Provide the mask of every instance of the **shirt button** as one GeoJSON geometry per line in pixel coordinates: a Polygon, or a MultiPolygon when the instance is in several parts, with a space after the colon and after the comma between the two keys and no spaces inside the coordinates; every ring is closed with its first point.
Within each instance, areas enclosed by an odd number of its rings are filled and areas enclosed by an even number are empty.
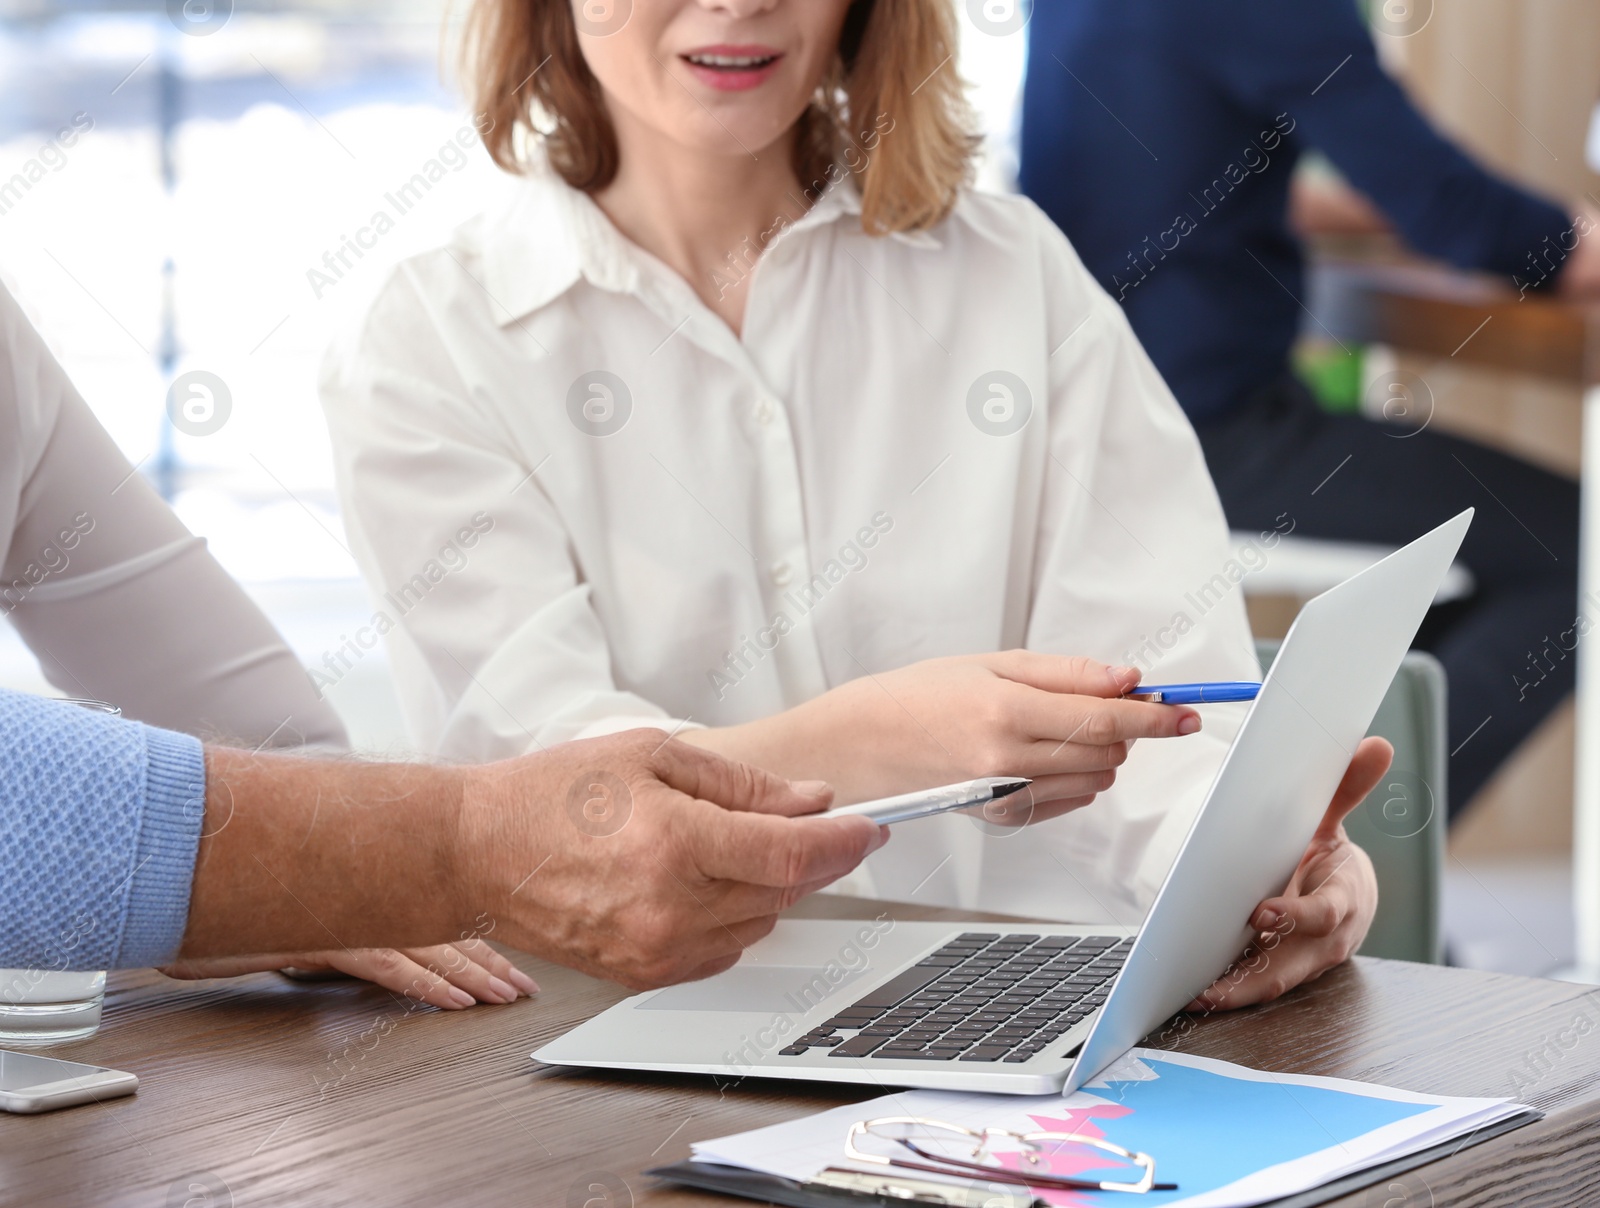
{"type": "Polygon", "coordinates": [[[764,426],[770,425],[776,419],[777,409],[775,404],[770,398],[761,398],[757,404],[754,412],[757,422],[764,426]]]}
{"type": "Polygon", "coordinates": [[[790,563],[786,561],[782,561],[775,564],[770,571],[770,576],[774,584],[780,587],[787,585],[793,578],[793,569],[790,563]]]}

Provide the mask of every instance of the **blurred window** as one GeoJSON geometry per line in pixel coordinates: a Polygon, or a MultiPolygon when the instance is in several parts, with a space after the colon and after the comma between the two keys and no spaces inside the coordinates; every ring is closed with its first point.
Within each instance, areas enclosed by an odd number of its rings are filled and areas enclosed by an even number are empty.
{"type": "MultiPolygon", "coordinates": [[[[477,143],[463,102],[441,79],[444,6],[435,0],[308,0],[296,5],[205,0],[0,0],[0,272],[122,449],[236,576],[249,581],[351,577],[355,573],[337,516],[328,446],[314,386],[322,350],[345,327],[399,259],[442,242],[506,184],[477,143]]],[[[985,187],[1009,188],[1015,173],[1012,131],[1025,39],[982,32],[963,13],[963,69],[991,146],[979,178],[985,187]]]]}

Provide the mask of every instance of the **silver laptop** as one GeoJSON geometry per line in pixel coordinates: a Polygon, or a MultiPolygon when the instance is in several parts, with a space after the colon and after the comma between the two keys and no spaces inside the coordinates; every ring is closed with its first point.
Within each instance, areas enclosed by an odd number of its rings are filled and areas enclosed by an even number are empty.
{"type": "Polygon", "coordinates": [[[785,920],[722,975],[630,997],[532,1054],[545,1064],[833,1081],[1030,1094],[1075,1089],[1089,1081],[1221,975],[1253,936],[1247,922],[1257,903],[1284,889],[1456,554],[1473,515],[1470,509],[1307,604],[1291,628],[1141,928],[905,922],[785,920]]]}

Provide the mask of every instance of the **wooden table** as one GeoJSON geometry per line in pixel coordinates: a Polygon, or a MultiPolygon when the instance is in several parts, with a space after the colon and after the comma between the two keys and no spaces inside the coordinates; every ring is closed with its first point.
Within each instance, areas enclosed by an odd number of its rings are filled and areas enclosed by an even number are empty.
{"type": "MultiPolygon", "coordinates": [[[[415,1009],[373,987],[351,983],[294,984],[266,974],[227,982],[175,983],[149,972],[114,975],[102,1033],[58,1054],[135,1071],[144,1085],[135,1097],[33,1117],[0,1116],[0,1205],[95,1205],[322,1208],[347,1205],[502,1205],[535,1208],[731,1208],[737,1201],[656,1186],[641,1170],[688,1156],[689,1143],[872,1097],[871,1088],[750,1081],[724,1086],[696,1077],[591,1074],[535,1068],[529,1051],[624,996],[620,988],[525,957],[519,961],[544,987],[537,999],[452,1013],[415,1009]]],[[[1424,1091],[1471,1095],[1509,1095],[1515,1069],[1530,1081],[1523,1100],[1548,1111],[1548,1119],[1338,1203],[1369,1206],[1593,1204],[1600,1195],[1600,992],[1576,985],[1363,958],[1269,1006],[1197,1021],[1172,1047],[1276,1070],[1342,1076],[1424,1091]],[[1557,1037],[1582,1015],[1591,1027],[1567,1049],[1557,1037]],[[1543,1045],[1547,1059],[1524,1064],[1543,1045]]],[[[840,898],[813,898],[800,913],[868,918],[883,908],[840,898]]],[[[952,912],[895,905],[897,919],[956,917],[952,912]]]]}
{"type": "Polygon", "coordinates": [[[1524,296],[1499,280],[1416,263],[1391,263],[1385,251],[1383,259],[1323,260],[1312,269],[1309,303],[1310,331],[1325,333],[1345,343],[1376,343],[1417,354],[1539,376],[1579,388],[1583,398],[1580,600],[1574,619],[1588,618],[1594,637],[1577,643],[1576,737],[1574,807],[1574,897],[1577,967],[1571,976],[1600,984],[1600,656],[1594,640],[1600,637],[1600,305],[1577,305],[1531,292],[1524,296]]]}

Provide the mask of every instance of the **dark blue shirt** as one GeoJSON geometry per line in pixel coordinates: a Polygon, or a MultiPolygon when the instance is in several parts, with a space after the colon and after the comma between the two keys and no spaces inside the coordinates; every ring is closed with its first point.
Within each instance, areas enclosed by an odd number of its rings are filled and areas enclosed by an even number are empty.
{"type": "Polygon", "coordinates": [[[1284,373],[1303,316],[1304,272],[1301,248],[1287,225],[1287,196],[1292,166],[1305,147],[1317,147],[1382,208],[1412,247],[1460,266],[1511,275],[1528,284],[1552,277],[1572,224],[1566,212],[1493,176],[1436,133],[1379,66],[1371,36],[1352,0],[1039,0],[1033,11],[1023,109],[1021,186],[1067,234],[1092,273],[1121,301],[1136,332],[1185,409],[1195,419],[1217,415],[1284,373]]]}

